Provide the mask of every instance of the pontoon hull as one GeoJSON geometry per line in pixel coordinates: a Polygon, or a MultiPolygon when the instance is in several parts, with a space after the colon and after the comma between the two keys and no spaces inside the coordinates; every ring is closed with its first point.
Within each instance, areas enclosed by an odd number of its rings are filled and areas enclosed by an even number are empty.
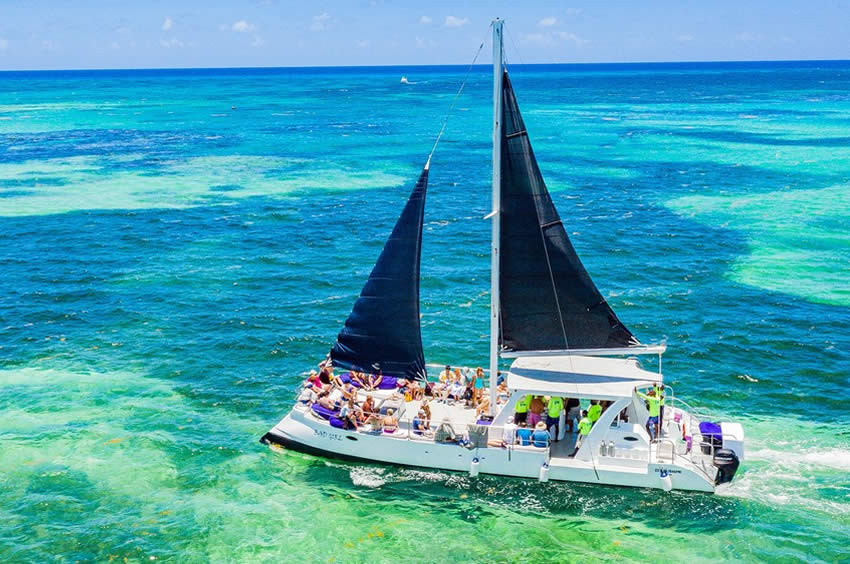
{"type": "Polygon", "coordinates": [[[406,436],[394,437],[337,429],[301,410],[295,409],[263,436],[262,442],[313,455],[361,462],[380,463],[463,472],[473,472],[473,462],[477,460],[477,471],[484,474],[541,479],[541,468],[548,463],[548,479],[553,480],[648,488],[714,492],[715,484],[694,469],[678,464],[658,464],[634,461],[631,466],[617,466],[570,459],[549,458],[548,451],[531,447],[468,449],[455,444],[442,444],[431,441],[410,439],[406,436]]]}

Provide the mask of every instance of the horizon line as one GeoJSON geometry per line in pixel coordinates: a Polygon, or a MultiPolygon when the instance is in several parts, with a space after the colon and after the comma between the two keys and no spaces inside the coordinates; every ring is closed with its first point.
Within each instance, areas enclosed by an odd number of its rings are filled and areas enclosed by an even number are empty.
{"type": "MultiPolygon", "coordinates": [[[[133,71],[165,71],[188,70],[257,70],[308,69],[356,69],[452,67],[465,68],[492,67],[492,63],[471,65],[455,63],[418,64],[337,65],[268,66],[237,66],[219,67],[209,66],[187,67],[140,67],[110,68],[104,67],[82,68],[16,69],[0,69],[0,73],[61,72],[133,71]]],[[[835,63],[846,62],[850,63],[850,59],[835,58],[837,59],[752,59],[730,60],[686,60],[678,61],[584,62],[514,63],[507,66],[514,67],[555,66],[604,66],[643,65],[675,65],[692,64],[696,65],[719,64],[753,64],[776,63],[835,63]]]]}

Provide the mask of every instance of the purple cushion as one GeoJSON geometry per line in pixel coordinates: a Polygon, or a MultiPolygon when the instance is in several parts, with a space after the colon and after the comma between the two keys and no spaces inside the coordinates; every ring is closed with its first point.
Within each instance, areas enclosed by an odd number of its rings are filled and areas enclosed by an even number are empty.
{"type": "Polygon", "coordinates": [[[343,421],[337,417],[333,416],[329,417],[329,422],[332,427],[342,429],[344,426],[343,421]]]}
{"type": "Polygon", "coordinates": [[[722,435],[722,432],[720,424],[711,422],[701,422],[699,425],[700,434],[705,435],[722,435]]]}
{"type": "Polygon", "coordinates": [[[398,382],[397,378],[390,376],[384,375],[377,389],[385,390],[398,388],[398,382]]]}
{"type": "Polygon", "coordinates": [[[334,416],[338,416],[339,411],[335,410],[330,410],[316,403],[312,404],[312,411],[317,415],[327,420],[334,416]]]}

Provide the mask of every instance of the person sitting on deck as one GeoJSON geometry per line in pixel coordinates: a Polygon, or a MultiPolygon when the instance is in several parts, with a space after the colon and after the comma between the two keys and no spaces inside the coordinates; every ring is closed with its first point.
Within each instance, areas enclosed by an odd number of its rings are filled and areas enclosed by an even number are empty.
{"type": "Polygon", "coordinates": [[[447,386],[452,382],[452,374],[450,365],[446,365],[444,371],[440,372],[438,377],[438,381],[433,384],[431,388],[431,392],[432,396],[441,400],[445,399],[445,395],[447,392],[447,386]]]}
{"type": "Polygon", "coordinates": [[[299,402],[306,405],[310,405],[318,399],[318,394],[315,387],[311,385],[307,385],[301,392],[298,397],[299,402]]]}
{"type": "Polygon", "coordinates": [[[432,416],[431,412],[430,403],[428,400],[424,400],[420,407],[420,411],[422,411],[424,415],[423,421],[428,429],[430,427],[432,416]]]}
{"type": "Polygon", "coordinates": [[[458,436],[451,424],[448,418],[444,418],[442,422],[437,429],[434,438],[435,442],[458,442],[458,436]]]}
{"type": "Polygon", "coordinates": [[[390,434],[395,433],[398,429],[398,423],[397,419],[393,415],[393,410],[388,408],[386,415],[383,419],[383,433],[390,434]]]}
{"type": "Polygon", "coordinates": [[[508,388],[505,379],[497,385],[497,404],[506,404],[510,396],[510,392],[508,388]]]}
{"type": "Polygon", "coordinates": [[[541,421],[537,423],[535,430],[532,433],[531,438],[533,446],[540,448],[545,448],[549,446],[551,439],[551,435],[547,429],[545,422],[541,421]]]}
{"type": "Polygon", "coordinates": [[[428,431],[428,427],[425,423],[425,415],[421,408],[412,422],[413,433],[420,436],[424,435],[428,431]]]}
{"type": "Polygon", "coordinates": [[[465,387],[462,381],[459,371],[456,372],[446,392],[445,396],[447,400],[450,399],[454,401],[459,401],[462,397],[465,387]]]}
{"type": "Polygon", "coordinates": [[[484,397],[481,401],[479,405],[476,410],[476,418],[480,418],[484,415],[489,414],[490,408],[490,402],[489,397],[484,397]]]}
{"type": "Polygon", "coordinates": [[[317,403],[321,406],[331,411],[334,411],[338,408],[330,398],[330,391],[325,390],[318,394],[317,403]]]}
{"type": "Polygon", "coordinates": [[[505,447],[511,446],[516,443],[517,435],[517,426],[514,422],[514,418],[511,416],[509,416],[503,428],[502,446],[505,447]]]}
{"type": "Polygon", "coordinates": [[[362,389],[366,389],[367,384],[366,383],[367,379],[364,373],[352,370],[350,373],[350,378],[351,382],[358,385],[362,389]]]}
{"type": "Polygon", "coordinates": [[[533,431],[527,427],[527,422],[522,420],[519,424],[519,427],[516,432],[517,438],[517,443],[522,446],[531,446],[531,439],[533,431]]]}
{"type": "Polygon", "coordinates": [[[595,424],[600,417],[602,413],[602,407],[598,400],[591,400],[591,405],[587,411],[587,416],[591,423],[591,424],[595,424]]]}
{"type": "Polygon", "coordinates": [[[344,402],[344,395],[342,389],[335,386],[330,390],[329,397],[330,402],[334,407],[331,409],[337,410],[341,407],[344,402]]]}
{"type": "Polygon", "coordinates": [[[382,369],[378,368],[375,373],[368,376],[367,383],[367,389],[372,390],[378,389],[383,379],[382,369]]]}
{"type": "Polygon", "coordinates": [[[322,385],[326,385],[331,384],[332,379],[333,375],[331,370],[326,366],[322,368],[319,374],[319,378],[322,384],[322,385]]]}
{"type": "Polygon", "coordinates": [[[308,377],[305,385],[310,386],[321,388],[323,385],[318,373],[312,369],[308,377]]]}
{"type": "Polygon", "coordinates": [[[361,422],[365,423],[367,420],[375,414],[376,410],[373,397],[372,395],[368,395],[366,399],[363,403],[361,407],[361,422]]]}
{"type": "Polygon", "coordinates": [[[358,425],[357,420],[357,416],[353,412],[349,412],[346,416],[341,418],[343,423],[343,430],[350,430],[357,431],[358,425]]]}

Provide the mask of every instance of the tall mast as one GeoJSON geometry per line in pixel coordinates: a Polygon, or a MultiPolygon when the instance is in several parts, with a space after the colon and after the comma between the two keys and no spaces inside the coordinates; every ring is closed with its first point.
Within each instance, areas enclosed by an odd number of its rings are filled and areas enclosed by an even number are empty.
{"type": "Polygon", "coordinates": [[[503,76],[502,72],[503,54],[503,19],[496,18],[493,22],[493,137],[492,178],[492,210],[490,214],[492,221],[491,267],[491,293],[490,354],[489,411],[491,415],[495,413],[499,357],[500,302],[499,287],[500,221],[501,199],[500,185],[501,181],[502,88],[503,76]]]}

